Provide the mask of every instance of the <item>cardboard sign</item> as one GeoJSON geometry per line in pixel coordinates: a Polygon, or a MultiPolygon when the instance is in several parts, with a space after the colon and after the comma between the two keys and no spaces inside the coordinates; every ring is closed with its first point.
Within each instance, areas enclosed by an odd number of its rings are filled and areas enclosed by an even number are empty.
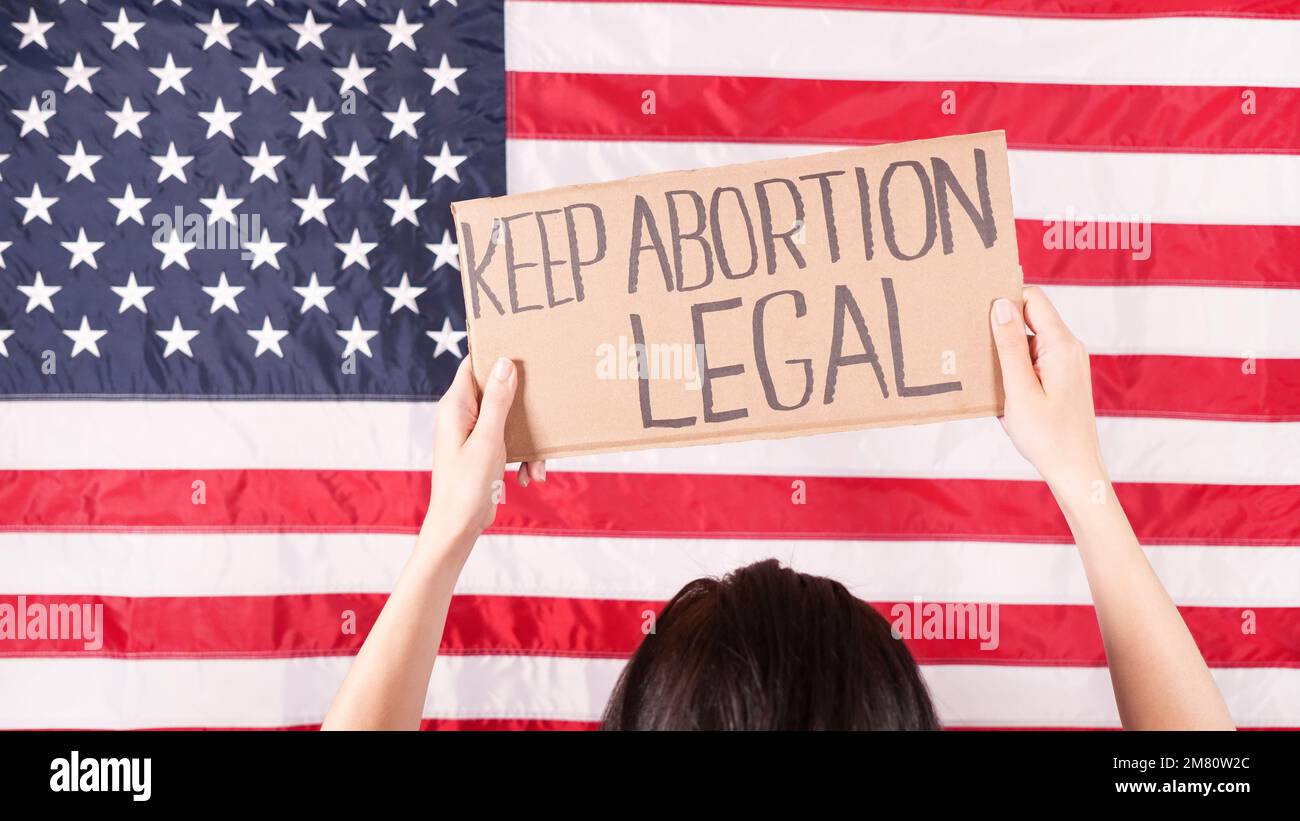
{"type": "Polygon", "coordinates": [[[1002,399],[988,317],[994,298],[1020,299],[1021,285],[1003,132],[992,132],[660,175],[454,203],[473,371],[481,386],[498,356],[518,364],[521,385],[507,424],[506,443],[511,461],[615,450],[779,437],[998,414],[1002,399]]]}

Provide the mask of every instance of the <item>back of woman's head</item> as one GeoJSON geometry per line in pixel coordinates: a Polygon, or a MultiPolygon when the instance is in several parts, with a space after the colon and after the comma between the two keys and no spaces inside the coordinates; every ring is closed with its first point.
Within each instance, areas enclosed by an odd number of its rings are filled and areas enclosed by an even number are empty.
{"type": "Polygon", "coordinates": [[[608,703],[603,722],[604,729],[804,730],[831,729],[938,729],[937,719],[917,666],[902,642],[893,637],[887,620],[835,580],[795,572],[770,559],[744,567],[719,580],[704,578],[689,583],[668,603],[623,672],[608,703]]]}

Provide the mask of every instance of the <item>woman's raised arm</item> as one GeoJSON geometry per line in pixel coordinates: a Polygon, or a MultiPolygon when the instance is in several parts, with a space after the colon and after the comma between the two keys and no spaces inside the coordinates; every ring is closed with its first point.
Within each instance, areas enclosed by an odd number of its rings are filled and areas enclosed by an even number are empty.
{"type": "Polygon", "coordinates": [[[1179,612],[1150,565],[1115,494],[1102,458],[1096,428],[1088,356],[1040,288],[1025,288],[1023,310],[1009,300],[999,299],[992,308],[992,325],[1007,399],[1002,424],[1019,452],[1033,464],[1051,488],[1078,546],[1095,606],[1121,722],[1126,729],[1234,729],[1234,724],[1215,682],[1179,612]]]}
{"type": "MultiPolygon", "coordinates": [[[[480,403],[467,360],[462,364],[452,384],[439,403],[430,505],[415,547],[381,613],[355,659],[326,716],[321,729],[418,729],[425,697],[456,580],[479,534],[493,521],[505,465],[504,425],[519,382],[513,362],[504,358],[495,364],[480,403]]],[[[540,462],[520,465],[519,483],[545,479],[545,464],[540,462]]]]}

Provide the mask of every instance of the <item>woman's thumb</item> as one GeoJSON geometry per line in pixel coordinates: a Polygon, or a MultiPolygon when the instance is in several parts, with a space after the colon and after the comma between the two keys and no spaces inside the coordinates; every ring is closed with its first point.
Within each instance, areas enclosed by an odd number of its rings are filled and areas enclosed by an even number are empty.
{"type": "Polygon", "coordinates": [[[1004,389],[1008,395],[1017,395],[1030,390],[1042,390],[1032,365],[1022,312],[1019,306],[1005,298],[999,298],[993,304],[991,314],[991,326],[1002,374],[1004,389]]]}
{"type": "Polygon", "coordinates": [[[499,442],[504,437],[504,426],[515,395],[518,381],[516,365],[509,359],[501,358],[495,362],[484,387],[478,418],[470,438],[488,438],[499,442]]]}

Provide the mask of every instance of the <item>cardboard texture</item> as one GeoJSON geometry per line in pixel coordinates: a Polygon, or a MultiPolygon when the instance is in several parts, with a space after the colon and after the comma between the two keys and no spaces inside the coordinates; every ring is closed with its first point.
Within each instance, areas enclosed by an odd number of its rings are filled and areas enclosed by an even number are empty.
{"type": "Polygon", "coordinates": [[[681,172],[454,203],[473,374],[481,387],[498,356],[517,362],[521,383],[505,432],[511,461],[606,451],[779,437],[998,414],[1003,400],[987,314],[997,296],[1020,302],[1021,283],[1003,131],[846,150],[780,160],[681,172]]]}

